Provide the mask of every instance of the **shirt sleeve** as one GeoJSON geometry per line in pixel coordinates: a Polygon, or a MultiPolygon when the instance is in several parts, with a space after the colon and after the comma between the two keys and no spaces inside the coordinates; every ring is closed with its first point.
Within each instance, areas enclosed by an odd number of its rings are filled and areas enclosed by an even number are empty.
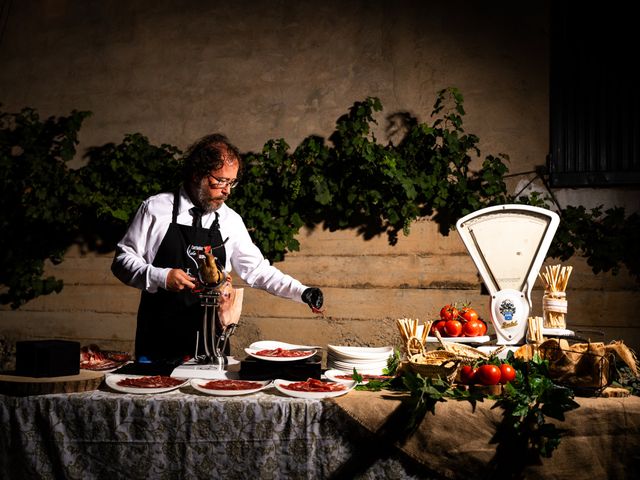
{"type": "Polygon", "coordinates": [[[158,228],[154,216],[150,213],[148,201],[144,201],[139,208],[123,238],[117,245],[115,255],[111,267],[112,272],[119,280],[128,285],[154,293],[160,288],[165,288],[169,268],[159,268],[152,265],[153,258],[162,239],[166,233],[167,227],[158,228]]]}
{"type": "Polygon", "coordinates": [[[253,242],[241,218],[237,216],[233,222],[233,241],[229,252],[232,270],[251,287],[261,289],[280,297],[302,302],[301,295],[307,287],[291,276],[284,273],[269,262],[253,242]]]}

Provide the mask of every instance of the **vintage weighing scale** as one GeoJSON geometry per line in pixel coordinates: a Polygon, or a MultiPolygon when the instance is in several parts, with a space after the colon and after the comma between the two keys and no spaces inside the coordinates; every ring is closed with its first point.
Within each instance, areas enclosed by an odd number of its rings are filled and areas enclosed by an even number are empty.
{"type": "Polygon", "coordinates": [[[543,262],[559,224],[559,217],[556,213],[546,209],[526,205],[509,204],[485,208],[464,216],[456,224],[457,231],[471,256],[491,297],[490,308],[490,317],[496,333],[496,344],[501,345],[517,345],[525,343],[529,316],[531,309],[531,292],[543,262]]]}

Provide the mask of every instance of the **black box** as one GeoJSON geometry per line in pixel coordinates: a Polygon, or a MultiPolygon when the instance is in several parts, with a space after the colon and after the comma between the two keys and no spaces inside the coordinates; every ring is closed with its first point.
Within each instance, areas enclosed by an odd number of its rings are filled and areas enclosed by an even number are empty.
{"type": "Polygon", "coordinates": [[[16,342],[16,374],[20,376],[37,377],[51,377],[77,375],[80,369],[80,343],[78,342],[59,340],[37,340],[33,341],[20,341],[16,342]]]}
{"type": "Polygon", "coordinates": [[[266,380],[281,379],[293,381],[305,381],[310,378],[320,379],[322,373],[321,362],[322,358],[321,354],[317,354],[310,358],[300,360],[281,362],[257,359],[253,357],[248,357],[240,361],[239,379],[254,380],[266,380]]]}

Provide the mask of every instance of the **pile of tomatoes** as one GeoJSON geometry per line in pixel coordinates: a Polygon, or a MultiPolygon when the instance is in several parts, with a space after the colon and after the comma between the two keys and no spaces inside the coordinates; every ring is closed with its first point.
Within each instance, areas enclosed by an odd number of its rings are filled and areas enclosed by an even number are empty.
{"type": "Polygon", "coordinates": [[[492,385],[505,384],[513,381],[516,377],[516,371],[512,365],[508,363],[493,364],[492,362],[475,367],[468,365],[463,365],[460,369],[458,375],[460,383],[467,385],[479,384],[482,385],[492,385]]]}
{"type": "Polygon", "coordinates": [[[476,337],[485,335],[487,331],[487,325],[479,316],[476,310],[469,305],[465,305],[459,308],[454,304],[446,304],[440,311],[440,319],[434,322],[431,327],[430,335],[435,336],[436,329],[442,337],[476,337]]]}

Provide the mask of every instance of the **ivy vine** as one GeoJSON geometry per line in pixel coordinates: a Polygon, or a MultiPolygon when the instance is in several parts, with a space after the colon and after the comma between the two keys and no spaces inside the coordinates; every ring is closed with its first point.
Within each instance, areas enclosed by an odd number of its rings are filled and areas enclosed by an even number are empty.
{"type": "MultiPolygon", "coordinates": [[[[375,135],[376,114],[382,111],[382,102],[372,96],[356,103],[337,120],[334,132],[327,138],[308,136],[293,151],[283,138],[268,140],[261,151],[245,153],[243,178],[228,203],[243,216],[257,245],[272,262],[282,260],[286,253],[300,249],[296,236],[300,228],[355,229],[365,240],[384,234],[393,246],[401,233],[408,234],[415,219],[427,217],[437,223],[441,234],[448,235],[459,217],[486,206],[519,201],[549,208],[553,198],[535,196],[514,199],[507,193],[505,182],[507,156],[503,154],[484,156],[479,170],[471,170],[471,163],[481,155],[478,137],[463,130],[463,95],[453,87],[439,92],[428,124],[404,112],[393,114],[394,127],[403,132],[398,142],[379,143],[375,135]]],[[[87,250],[112,251],[141,201],[152,194],[176,188],[180,183],[181,151],[172,145],[153,146],[141,133],[126,135],[121,143],[89,148],[85,155],[86,165],[72,170],[67,163],[75,156],[79,129],[91,112],[74,111],[67,117],[50,117],[42,121],[34,110],[27,107],[18,113],[0,112],[0,182],[1,186],[0,225],[4,233],[0,239],[0,303],[17,308],[37,296],[61,291],[61,280],[44,276],[44,261],[61,262],[67,249],[75,242],[87,250]]],[[[640,279],[640,260],[632,253],[640,238],[640,219],[636,213],[625,218],[624,208],[586,210],[582,207],[567,207],[561,210],[562,222],[548,255],[565,260],[576,254],[586,256],[595,273],[612,270],[615,274],[625,264],[633,275],[640,279]]]]}

